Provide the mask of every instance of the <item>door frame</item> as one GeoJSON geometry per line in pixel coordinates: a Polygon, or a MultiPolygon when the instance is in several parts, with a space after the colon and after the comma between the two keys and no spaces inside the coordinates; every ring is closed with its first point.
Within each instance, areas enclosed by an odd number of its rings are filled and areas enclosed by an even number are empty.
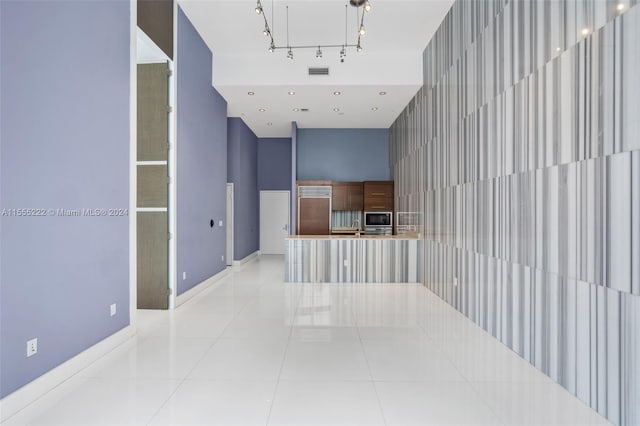
{"type": "Polygon", "coordinates": [[[226,199],[227,203],[226,214],[226,222],[227,226],[226,229],[227,233],[226,240],[226,262],[225,262],[227,266],[232,266],[234,261],[234,240],[235,236],[234,227],[234,206],[235,200],[234,183],[226,183],[226,199]],[[229,203],[229,194],[231,194],[231,203],[229,203]]]}
{"type": "MultiPolygon", "coordinates": [[[[287,234],[291,235],[291,190],[259,190],[259,223],[261,222],[262,212],[262,193],[282,193],[287,195],[287,205],[288,209],[287,220],[287,234]]],[[[262,254],[262,228],[260,225],[259,234],[259,249],[262,254]]]]}

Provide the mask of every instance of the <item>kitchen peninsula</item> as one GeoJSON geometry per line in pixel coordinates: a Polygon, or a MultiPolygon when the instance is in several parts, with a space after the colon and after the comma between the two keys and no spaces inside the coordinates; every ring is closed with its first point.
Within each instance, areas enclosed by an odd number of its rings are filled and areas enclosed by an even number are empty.
{"type": "Polygon", "coordinates": [[[419,283],[418,264],[420,241],[415,235],[375,235],[369,236],[333,235],[292,235],[286,238],[285,251],[285,282],[342,282],[365,283],[419,283]]]}

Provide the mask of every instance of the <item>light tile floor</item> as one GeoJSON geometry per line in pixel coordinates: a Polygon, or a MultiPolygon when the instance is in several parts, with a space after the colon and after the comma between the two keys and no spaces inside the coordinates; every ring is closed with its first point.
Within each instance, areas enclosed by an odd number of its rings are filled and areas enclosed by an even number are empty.
{"type": "Polygon", "coordinates": [[[259,260],[237,269],[227,278],[174,311],[138,311],[138,337],[107,355],[8,420],[7,424],[68,425],[174,424],[179,425],[590,425],[609,424],[604,419],[426,289],[414,284],[288,284],[283,282],[283,258],[278,256],[262,256],[259,260]]]}

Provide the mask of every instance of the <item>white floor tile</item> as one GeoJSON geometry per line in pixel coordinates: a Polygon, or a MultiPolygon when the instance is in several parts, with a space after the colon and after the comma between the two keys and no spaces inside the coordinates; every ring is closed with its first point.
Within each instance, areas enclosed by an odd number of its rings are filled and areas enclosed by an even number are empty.
{"type": "Polygon", "coordinates": [[[166,320],[162,321],[151,327],[148,327],[144,335],[147,337],[163,337],[201,339],[215,340],[220,336],[235,316],[231,313],[216,313],[196,312],[188,310],[177,310],[173,315],[169,315],[166,320]]]}
{"type": "Polygon", "coordinates": [[[59,389],[55,390],[39,400],[27,409],[10,419],[7,425],[143,425],[148,423],[156,412],[159,406],[168,399],[181,382],[177,380],[128,379],[121,380],[89,378],[74,378],[59,389]]]}
{"type": "Polygon", "coordinates": [[[295,325],[306,326],[355,326],[354,309],[360,290],[350,285],[322,284],[302,284],[302,291],[300,296],[295,318],[295,325]]]}
{"type": "Polygon", "coordinates": [[[358,330],[361,340],[383,340],[387,341],[408,340],[415,340],[424,338],[426,335],[423,329],[417,326],[407,326],[403,327],[399,326],[383,327],[384,326],[372,327],[359,326],[358,330]]]}
{"type": "Polygon", "coordinates": [[[120,378],[154,378],[177,379],[184,378],[193,368],[213,344],[215,340],[207,339],[187,339],[164,337],[151,337],[140,341],[124,353],[118,353],[113,356],[108,355],[79,373],[80,376],[87,377],[120,378]]]}
{"type": "Polygon", "coordinates": [[[320,342],[347,341],[359,341],[360,337],[358,330],[359,328],[347,326],[342,327],[322,326],[294,326],[292,330],[291,339],[292,341],[303,342],[320,342]]]}
{"type": "Polygon", "coordinates": [[[464,382],[376,382],[375,384],[387,425],[499,425],[500,421],[490,408],[480,399],[478,395],[468,383],[464,382]]]}
{"type": "Polygon", "coordinates": [[[295,425],[372,425],[381,424],[400,425],[495,424],[606,425],[605,420],[423,286],[410,284],[308,284],[284,283],[283,256],[262,256],[258,260],[233,269],[230,275],[173,311],[138,311],[136,336],[14,416],[7,424],[147,424],[152,420],[154,424],[295,425]]]}
{"type": "Polygon", "coordinates": [[[280,381],[275,396],[268,425],[289,425],[293,426],[316,425],[328,426],[337,425],[353,426],[360,425],[383,425],[384,422],[373,384],[372,382],[300,382],[280,381]]]}
{"type": "Polygon", "coordinates": [[[276,385],[276,381],[220,381],[186,380],[166,403],[154,418],[151,424],[156,425],[266,425],[276,385]]]}
{"type": "Polygon", "coordinates": [[[424,337],[416,340],[363,340],[364,348],[373,379],[377,381],[412,381],[417,380],[460,381],[464,380],[453,365],[430,339],[424,337]]]}
{"type": "Polygon", "coordinates": [[[292,324],[292,320],[285,317],[276,317],[266,316],[255,312],[247,311],[239,314],[227,327],[221,335],[222,339],[266,340],[284,340],[288,339],[291,332],[292,324]]]}
{"type": "Polygon", "coordinates": [[[506,425],[579,425],[583,426],[594,425],[609,425],[610,423],[596,412],[578,400],[559,385],[555,383],[519,383],[475,382],[471,384],[506,425]]]}
{"type": "Polygon", "coordinates": [[[210,349],[193,370],[189,376],[192,379],[242,380],[277,380],[279,375],[284,357],[287,341],[283,339],[237,340],[227,340],[221,339],[210,349]]]}
{"type": "Polygon", "coordinates": [[[285,360],[282,369],[281,379],[288,380],[370,380],[371,377],[360,341],[342,341],[337,340],[325,342],[309,342],[291,341],[287,349],[285,360]]]}
{"type": "Polygon", "coordinates": [[[465,378],[470,381],[496,381],[519,382],[541,382],[550,383],[552,380],[497,340],[488,335],[482,337],[470,338],[466,340],[446,340],[440,342],[446,355],[465,378]]]}

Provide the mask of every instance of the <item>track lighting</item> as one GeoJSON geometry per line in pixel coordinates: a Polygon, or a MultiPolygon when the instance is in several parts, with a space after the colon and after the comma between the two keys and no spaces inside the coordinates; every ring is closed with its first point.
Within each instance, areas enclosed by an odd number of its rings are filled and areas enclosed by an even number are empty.
{"type": "Polygon", "coordinates": [[[263,35],[269,38],[269,44],[268,51],[273,52],[278,49],[287,49],[287,53],[286,57],[291,60],[294,58],[293,49],[315,49],[317,45],[316,58],[320,59],[323,58],[323,49],[333,48],[340,49],[340,61],[343,62],[347,54],[347,48],[354,48],[359,53],[363,50],[360,39],[365,33],[364,19],[365,13],[371,11],[372,6],[370,0],[349,0],[349,4],[357,8],[362,7],[363,11],[357,13],[357,18],[359,22],[358,33],[358,37],[355,43],[351,44],[347,43],[348,28],[347,23],[349,6],[345,3],[345,14],[344,43],[340,44],[299,45],[293,45],[289,43],[289,7],[286,5],[286,45],[276,45],[271,27],[273,23],[274,10],[271,10],[271,22],[269,22],[262,4],[262,0],[256,0],[255,12],[262,17],[264,24],[263,35]]]}

